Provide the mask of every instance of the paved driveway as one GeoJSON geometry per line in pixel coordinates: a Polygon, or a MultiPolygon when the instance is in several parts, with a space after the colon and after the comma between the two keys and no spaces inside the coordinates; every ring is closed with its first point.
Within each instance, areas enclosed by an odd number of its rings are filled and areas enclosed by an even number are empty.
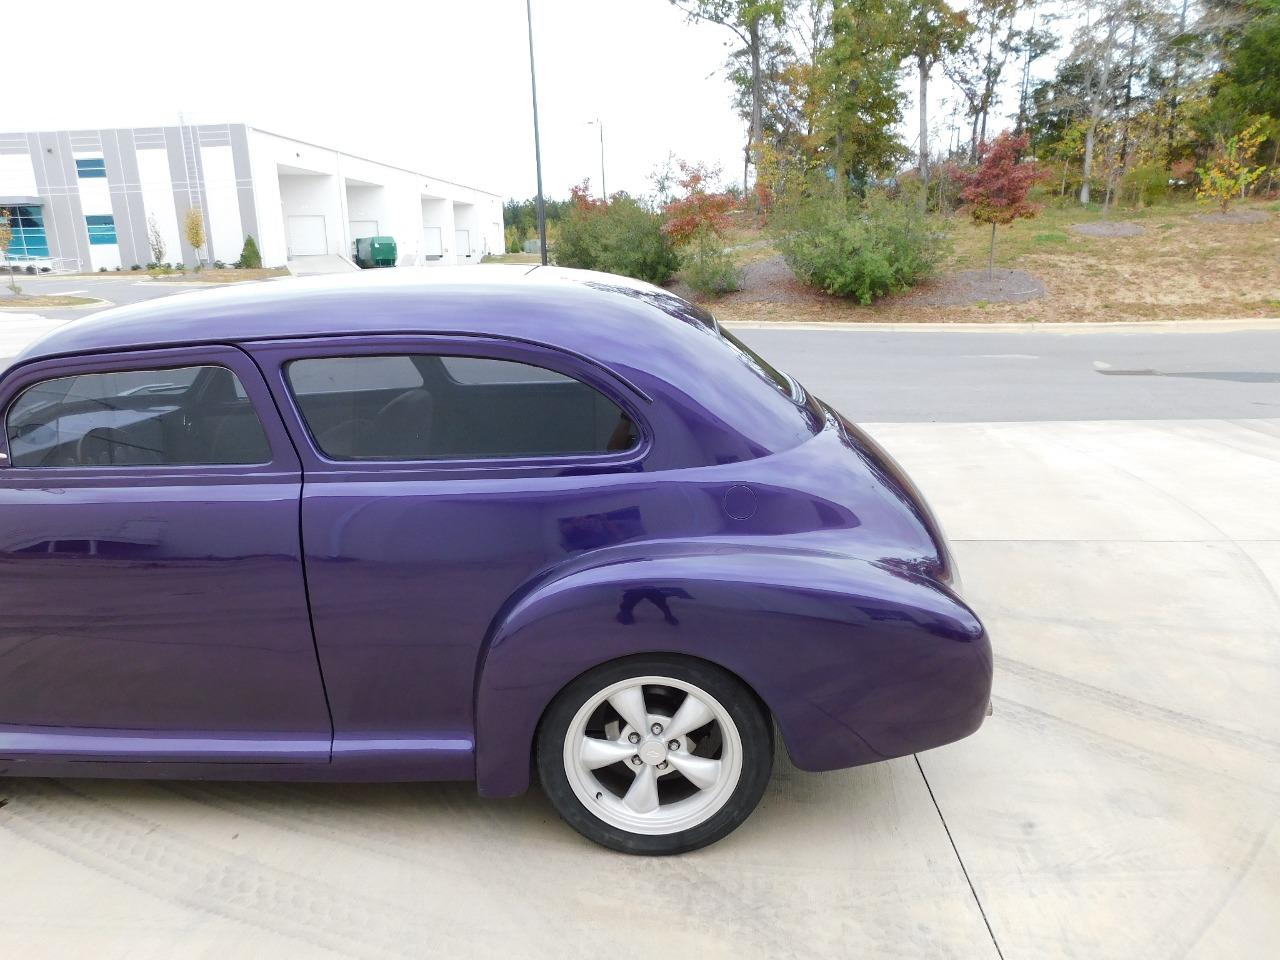
{"type": "MultiPolygon", "coordinates": [[[[319,785],[0,781],[0,859],[6,876],[0,956],[243,957],[669,957],[1246,958],[1274,956],[1280,925],[1280,434],[1277,419],[871,424],[871,429],[908,468],[935,505],[955,545],[969,597],[993,632],[997,652],[995,716],[971,739],[912,758],[831,774],[809,776],[782,763],[761,807],[744,828],[713,848],[666,861],[629,858],[594,848],[561,825],[538,792],[510,802],[480,801],[470,785],[319,785]]],[[[790,363],[796,373],[825,395],[841,387],[820,366],[790,363]]]]}

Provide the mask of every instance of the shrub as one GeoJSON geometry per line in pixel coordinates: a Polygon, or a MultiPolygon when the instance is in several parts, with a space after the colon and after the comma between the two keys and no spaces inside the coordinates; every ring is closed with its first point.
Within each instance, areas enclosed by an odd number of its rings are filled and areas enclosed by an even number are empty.
{"type": "Polygon", "coordinates": [[[633,198],[621,193],[615,194],[608,204],[588,198],[585,184],[572,188],[574,205],[560,222],[554,250],[557,265],[615,273],[661,285],[673,275],[679,264],[678,258],[662,228],[662,218],[633,198]]]}
{"type": "Polygon", "coordinates": [[[98,268],[98,272],[105,273],[107,272],[107,268],[104,266],[98,268]]]}
{"type": "Polygon", "coordinates": [[[262,265],[262,258],[255,239],[252,235],[246,235],[239,260],[234,265],[239,268],[250,269],[260,269],[262,265]]]}
{"type": "Polygon", "coordinates": [[[140,264],[133,264],[130,268],[131,271],[139,271],[143,269],[140,264]]]}
{"type": "Polygon", "coordinates": [[[1136,206],[1141,207],[1148,207],[1165,201],[1169,190],[1170,171],[1160,162],[1151,162],[1133,168],[1125,174],[1122,185],[1131,195],[1136,206]]]}
{"type": "Polygon", "coordinates": [[[708,237],[697,244],[686,253],[681,271],[681,278],[697,293],[706,297],[718,296],[739,289],[741,285],[741,271],[732,257],[726,253],[715,238],[708,237]]]}
{"type": "Polygon", "coordinates": [[[212,268],[221,270],[226,268],[226,263],[220,260],[214,260],[212,264],[212,268]]]}
{"type": "Polygon", "coordinates": [[[838,296],[849,296],[864,304],[888,293],[900,291],[929,275],[943,258],[946,246],[944,232],[928,220],[914,195],[907,192],[896,198],[875,190],[862,199],[811,195],[797,200],[781,198],[776,207],[773,225],[778,247],[790,268],[801,281],[838,296]]]}

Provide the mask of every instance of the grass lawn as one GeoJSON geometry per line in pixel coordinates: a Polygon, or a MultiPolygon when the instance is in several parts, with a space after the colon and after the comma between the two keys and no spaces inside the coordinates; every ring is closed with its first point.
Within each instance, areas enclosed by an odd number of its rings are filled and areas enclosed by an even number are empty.
{"type": "Polygon", "coordinates": [[[510,264],[526,264],[535,265],[540,263],[540,255],[527,253],[507,253],[505,254],[490,254],[485,256],[482,262],[487,263],[510,264]]]}
{"type": "Polygon", "coordinates": [[[25,295],[14,296],[9,290],[0,290],[0,310],[25,312],[42,308],[66,308],[98,303],[98,299],[66,295],[29,296],[25,295]]]}
{"type": "MultiPolygon", "coordinates": [[[[738,226],[730,242],[747,271],[745,290],[708,303],[720,319],[739,320],[1000,322],[1005,321],[1129,321],[1280,316],[1280,202],[1235,204],[1234,209],[1266,212],[1264,222],[1248,224],[1207,223],[1195,218],[1212,209],[1189,200],[1141,210],[1111,210],[1107,220],[1139,223],[1143,233],[1130,237],[1090,237],[1071,232],[1073,224],[1102,221],[1101,210],[1047,204],[1037,217],[997,229],[996,266],[1025,271],[1045,284],[1044,297],[1014,304],[976,301],[960,305],[936,306],[912,302],[912,296],[890,297],[866,307],[813,292],[791,297],[769,290],[752,290],[752,265],[776,254],[762,232],[738,226]]],[[[958,216],[951,220],[952,252],[942,271],[985,270],[990,229],[958,216]]]]}

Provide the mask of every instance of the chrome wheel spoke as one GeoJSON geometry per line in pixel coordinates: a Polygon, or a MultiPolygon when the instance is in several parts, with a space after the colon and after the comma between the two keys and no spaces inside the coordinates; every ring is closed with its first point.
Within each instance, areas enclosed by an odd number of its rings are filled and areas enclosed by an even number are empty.
{"type": "Polygon", "coordinates": [[[623,799],[623,803],[636,813],[645,814],[655,811],[659,805],[657,786],[657,774],[655,768],[647,764],[637,769],[634,780],[623,799]]]}
{"type": "Polygon", "coordinates": [[[625,741],[617,741],[586,737],[583,741],[580,755],[583,765],[590,771],[619,762],[628,760],[635,752],[635,746],[625,741]]]}
{"type": "Polygon", "coordinates": [[[643,736],[648,730],[648,715],[642,685],[637,684],[618,691],[607,699],[610,704],[633,730],[638,732],[643,736]]]}
{"type": "Polygon", "coordinates": [[[684,753],[671,752],[668,756],[668,762],[698,789],[703,790],[714,786],[719,779],[722,765],[720,760],[697,757],[684,753]]]}
{"type": "Polygon", "coordinates": [[[664,731],[663,736],[669,739],[678,738],[710,722],[715,717],[709,707],[698,698],[691,693],[686,695],[685,699],[664,731]]]}

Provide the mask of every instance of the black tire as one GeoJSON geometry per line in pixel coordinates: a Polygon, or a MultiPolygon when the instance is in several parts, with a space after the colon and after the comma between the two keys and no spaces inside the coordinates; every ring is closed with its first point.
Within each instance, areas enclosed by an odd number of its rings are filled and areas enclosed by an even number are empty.
{"type": "Polygon", "coordinates": [[[536,766],[544,792],[563,819],[586,838],[620,853],[654,856],[671,855],[695,850],[720,840],[746,821],[759,802],[771,776],[774,752],[773,725],[767,710],[752,690],[732,675],[709,662],[687,657],[655,654],[629,657],[606,663],[578,677],[556,696],[540,722],[535,741],[536,766]],[[580,800],[569,780],[564,758],[565,741],[571,723],[581,707],[607,687],[628,679],[649,676],[669,677],[696,686],[719,702],[735,725],[742,746],[742,765],[738,782],[720,808],[706,820],[678,833],[649,834],[627,831],[600,818],[580,800]]]}

